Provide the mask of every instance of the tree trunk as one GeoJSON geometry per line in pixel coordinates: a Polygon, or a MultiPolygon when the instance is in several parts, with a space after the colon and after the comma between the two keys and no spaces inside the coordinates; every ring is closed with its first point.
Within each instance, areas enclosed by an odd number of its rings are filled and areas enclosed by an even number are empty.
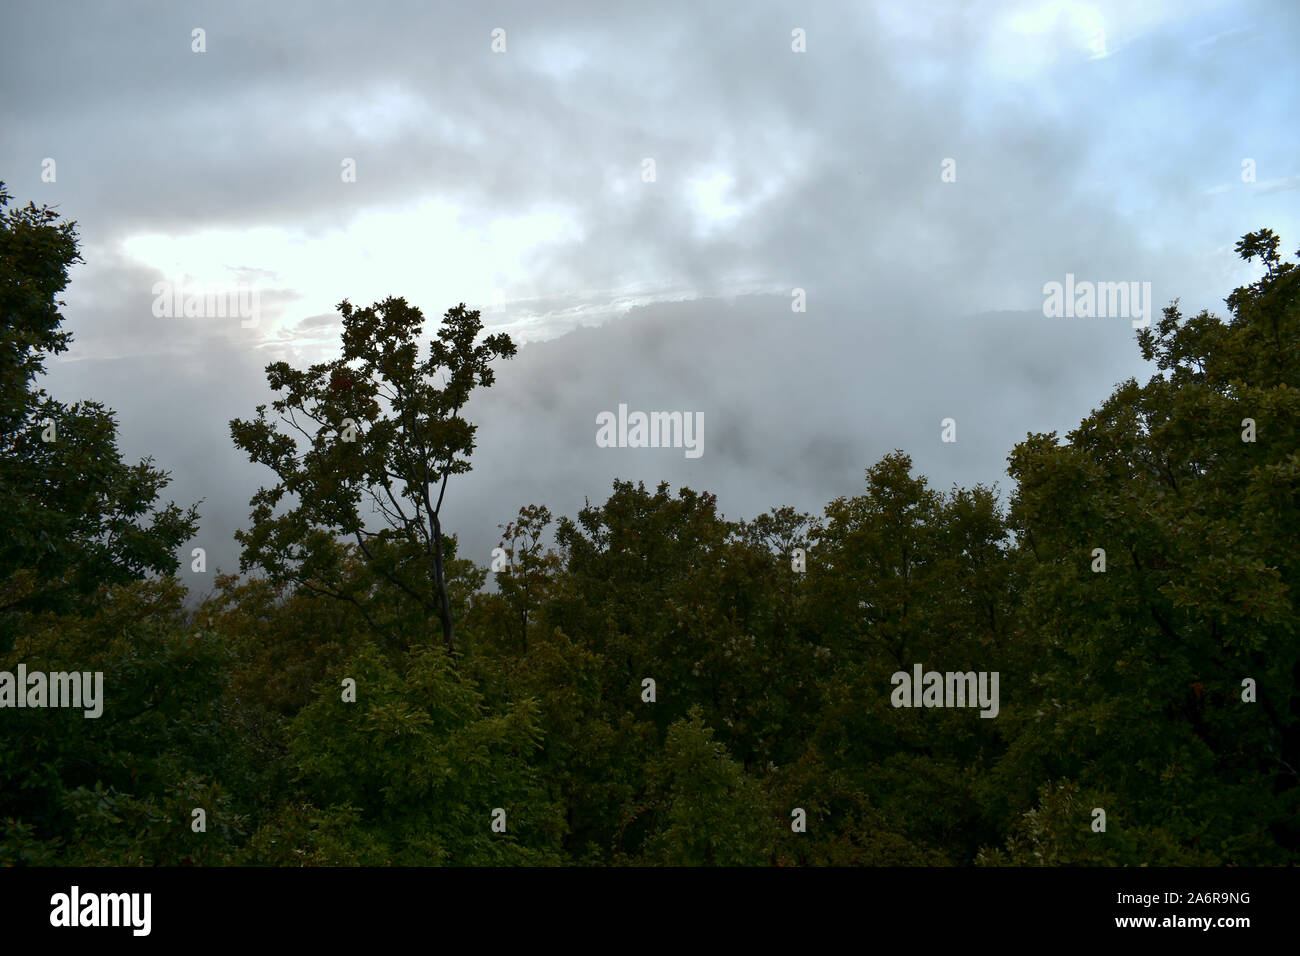
{"type": "Polygon", "coordinates": [[[455,654],[455,642],[454,629],[445,577],[442,550],[442,539],[440,521],[436,513],[430,514],[433,531],[433,567],[438,595],[438,611],[444,640],[450,653],[455,654]]]}

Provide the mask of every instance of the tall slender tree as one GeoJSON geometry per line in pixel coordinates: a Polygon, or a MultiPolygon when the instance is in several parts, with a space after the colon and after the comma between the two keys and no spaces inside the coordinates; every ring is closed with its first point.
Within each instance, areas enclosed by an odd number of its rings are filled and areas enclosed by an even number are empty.
{"type": "Polygon", "coordinates": [[[480,343],[481,314],[462,303],[447,311],[424,359],[417,341],[425,323],[421,310],[393,297],[358,310],[345,300],[338,307],[343,320],[341,356],[299,371],[280,361],[266,366],[268,384],[284,396],[272,404],[281,422],[268,421],[264,404],[253,421],[231,420],[234,444],[278,475],[278,483],[253,495],[252,528],[235,534],[244,548],[241,568],[261,567],[273,578],[343,600],[357,607],[377,630],[384,630],[368,610],[369,595],[356,587],[356,577],[345,574],[338,537],[348,538],[379,578],[424,610],[426,619],[437,618],[447,650],[456,652],[455,628],[447,584],[447,561],[454,547],[443,531],[442,513],[449,476],[469,471],[476,427],[462,416],[473,388],[494,383],[493,359],[513,357],[517,349],[507,334],[488,335],[480,343]],[[363,499],[385,527],[372,530],[362,512],[363,499]],[[276,515],[286,497],[297,502],[276,515]]]}

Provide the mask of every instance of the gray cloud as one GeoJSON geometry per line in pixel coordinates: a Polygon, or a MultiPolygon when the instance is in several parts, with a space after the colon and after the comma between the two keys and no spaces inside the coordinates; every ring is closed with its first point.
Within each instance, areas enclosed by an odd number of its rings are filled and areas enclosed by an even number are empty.
{"type": "MultiPolygon", "coordinates": [[[[938,487],[1000,480],[1010,446],[1030,430],[1070,429],[1122,378],[1143,373],[1126,319],[1045,320],[1042,284],[1065,279],[1151,282],[1155,309],[1180,296],[1185,310],[1222,309],[1222,297],[1254,273],[1230,252],[1240,234],[1269,225],[1293,248],[1300,230],[1295,177],[1298,19],[1291,4],[1198,2],[1142,5],[949,4],[918,11],[908,4],[433,4],[415,1],[383,5],[238,3],[194,11],[163,4],[8,5],[0,14],[0,78],[10,110],[0,144],[0,173],[19,200],[50,201],[81,224],[86,258],[65,298],[74,351],[51,365],[49,388],[62,398],[95,397],[120,410],[124,448],[173,469],[178,500],[202,498],[209,567],[236,564],[229,534],[246,520],[248,495],[269,476],[239,459],[225,423],[270,400],[261,370],[268,361],[317,362],[337,343],[337,318],[321,302],[363,301],[355,272],[337,265],[298,288],[249,244],[222,260],[233,278],[263,282],[266,322],[251,330],[232,320],[153,318],[152,284],[169,276],[128,256],[122,241],[148,232],[179,240],[203,230],[281,230],[300,242],[334,243],[396,296],[430,275],[454,291],[459,278],[437,250],[469,241],[434,224],[398,238],[413,256],[390,266],[354,228],[363,215],[447,201],[467,231],[543,208],[555,210],[573,229],[536,237],[516,264],[503,242],[485,241],[475,259],[502,287],[505,303],[478,302],[491,325],[530,342],[471,410],[481,427],[474,472],[450,492],[451,526],[485,562],[499,523],[530,501],[566,514],[606,494],[614,476],[712,489],[733,517],[788,503],[809,510],[861,488],[863,468],[901,446],[938,487]],[[703,411],[706,454],[595,447],[595,415],[622,402],[639,409],[703,411]],[[1090,10],[1105,28],[1107,57],[1089,52],[1090,10]],[[958,419],[957,444],[938,442],[940,419],[958,419]],[[206,28],[208,53],[190,52],[190,29],[206,28]],[[492,28],[507,29],[507,54],[489,51],[492,28]],[[1258,184],[1239,182],[1242,159],[1258,163],[1258,184]],[[790,52],[792,28],[807,30],[808,53],[790,52]],[[57,182],[41,182],[42,158],[58,160],[57,182]],[[807,292],[807,313],[789,311],[793,287],[807,292]],[[340,182],[343,158],[357,160],[357,183],[340,182]],[[956,159],[957,182],[940,181],[943,159],[956,159]],[[642,159],[655,159],[656,181],[642,182],[642,159]],[[1259,62],[1271,63],[1268,82],[1253,82],[1259,62]]],[[[432,319],[473,292],[450,292],[448,301],[416,301],[432,319]]]]}

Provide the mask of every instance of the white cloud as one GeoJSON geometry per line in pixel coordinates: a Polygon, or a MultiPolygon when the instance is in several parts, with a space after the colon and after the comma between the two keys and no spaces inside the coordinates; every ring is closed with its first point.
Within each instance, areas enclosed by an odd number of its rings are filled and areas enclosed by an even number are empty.
{"type": "Polygon", "coordinates": [[[214,285],[236,281],[236,270],[265,269],[273,278],[252,283],[262,289],[294,292],[299,298],[292,312],[270,317],[263,334],[283,340],[304,317],[330,312],[343,297],[363,305],[392,295],[403,296],[435,319],[458,301],[492,301],[512,283],[529,276],[527,257],[548,243],[582,241],[582,230],[565,209],[543,204],[524,214],[490,218],[476,226],[464,209],[446,200],[427,199],[407,208],[368,209],[341,227],[312,237],[288,226],[202,230],[180,235],[146,234],[125,237],[120,250],[136,264],[190,281],[214,285]]]}

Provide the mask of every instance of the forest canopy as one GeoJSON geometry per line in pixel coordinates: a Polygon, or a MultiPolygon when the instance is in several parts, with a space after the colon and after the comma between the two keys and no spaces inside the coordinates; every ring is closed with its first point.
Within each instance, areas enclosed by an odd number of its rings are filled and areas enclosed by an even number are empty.
{"type": "Polygon", "coordinates": [[[500,562],[477,565],[443,529],[475,449],[466,406],[516,348],[461,303],[447,310],[423,354],[424,314],[401,298],[338,308],[345,323],[339,359],[302,370],[277,362],[266,369],[276,402],[230,424],[233,450],[272,472],[240,534],[245,575],[224,575],[200,607],[187,607],[176,555],[197,527],[198,509],[162,501],[167,472],[120,458],[114,413],[89,399],[64,404],[38,386],[45,361],[69,347],[58,298],[79,255],[76,228],[48,208],[14,207],[0,184],[0,504],[8,520],[0,567],[0,865],[1264,865],[1300,863],[1300,648],[1295,601],[1300,533],[1300,276],[1269,229],[1243,236],[1235,249],[1265,275],[1227,296],[1228,315],[1182,315],[1175,301],[1136,342],[1153,375],[1119,384],[1073,432],[1030,434],[1009,451],[1007,505],[992,486],[934,490],[902,449],[866,466],[863,487],[809,515],[779,505],[752,520],[727,520],[707,492],[616,481],[606,501],[558,518],[540,501],[503,509],[500,562]],[[51,707],[45,675],[103,674],[103,713],[51,707]]]}

